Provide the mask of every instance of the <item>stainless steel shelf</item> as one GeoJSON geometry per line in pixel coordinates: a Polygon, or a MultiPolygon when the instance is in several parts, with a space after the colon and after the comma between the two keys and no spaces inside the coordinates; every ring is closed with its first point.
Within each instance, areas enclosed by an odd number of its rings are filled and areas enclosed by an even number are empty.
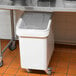
{"type": "MultiPolygon", "coordinates": [[[[23,5],[13,5],[10,1],[6,2],[8,0],[0,0],[0,9],[6,9],[11,10],[9,9],[13,10],[17,10],[28,11],[34,11],[45,12],[49,12],[62,11],[72,12],[76,12],[76,7],[69,7],[65,6],[65,0],[56,0],[56,2],[51,2],[50,5],[46,6],[44,6],[46,5],[41,3],[41,5],[39,4],[35,5],[31,4],[30,6],[26,4],[22,6],[23,5]]],[[[47,3],[49,4],[48,1],[47,3]]]]}

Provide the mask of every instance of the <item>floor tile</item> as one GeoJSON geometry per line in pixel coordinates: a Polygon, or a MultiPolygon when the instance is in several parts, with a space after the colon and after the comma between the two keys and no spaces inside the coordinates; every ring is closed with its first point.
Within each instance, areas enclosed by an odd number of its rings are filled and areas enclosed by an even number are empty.
{"type": "Polygon", "coordinates": [[[56,67],[57,66],[57,62],[53,60],[53,62],[52,60],[49,64],[50,67],[56,67]]]}
{"type": "Polygon", "coordinates": [[[17,73],[18,69],[14,68],[8,68],[5,73],[8,74],[13,74],[13,75],[17,73]]]}
{"type": "Polygon", "coordinates": [[[68,71],[68,74],[76,74],[76,68],[70,67],[68,71]]]}
{"type": "Polygon", "coordinates": [[[71,48],[71,53],[72,53],[76,54],[76,48],[71,48]]]}
{"type": "Polygon", "coordinates": [[[3,66],[4,64],[7,68],[9,66],[12,61],[12,59],[11,61],[9,57],[9,59],[5,58],[3,58],[3,66]]]}
{"type": "Polygon", "coordinates": [[[19,68],[20,66],[20,64],[14,63],[15,62],[11,63],[12,64],[8,67],[15,68],[19,68]]]}
{"type": "Polygon", "coordinates": [[[4,64],[1,68],[0,66],[0,73],[4,73],[7,69],[7,68],[4,64]]]}
{"type": "Polygon", "coordinates": [[[29,73],[29,76],[40,76],[40,74],[35,74],[29,73]]]}
{"type": "Polygon", "coordinates": [[[2,76],[14,76],[16,75],[9,74],[5,74],[2,76]]]}
{"type": "Polygon", "coordinates": [[[61,56],[60,57],[58,60],[59,61],[69,62],[70,58],[69,57],[71,56],[65,56],[64,54],[61,56]]]}
{"type": "Polygon", "coordinates": [[[0,76],[3,76],[3,74],[0,74],[0,76]]]}
{"type": "Polygon", "coordinates": [[[19,69],[16,74],[16,76],[27,76],[29,74],[25,71],[27,70],[19,69]]]}
{"type": "Polygon", "coordinates": [[[57,63],[57,67],[62,67],[67,68],[69,63],[64,61],[60,61],[58,62],[57,63]]]}
{"type": "Polygon", "coordinates": [[[60,73],[55,73],[54,76],[66,76],[66,74],[60,73]]]}
{"type": "Polygon", "coordinates": [[[61,53],[60,51],[54,51],[52,58],[55,57],[57,58],[58,57],[62,54],[61,53]]]}
{"type": "Polygon", "coordinates": [[[15,58],[12,63],[11,63],[9,67],[14,68],[19,68],[20,66],[20,61],[15,58]]]}
{"type": "Polygon", "coordinates": [[[71,55],[71,58],[76,58],[76,53],[71,53],[70,57],[71,55]]]}
{"type": "Polygon", "coordinates": [[[71,59],[70,57],[70,61],[71,63],[74,62],[76,63],[76,57],[72,57],[71,59]]]}
{"type": "Polygon", "coordinates": [[[52,72],[54,73],[56,71],[56,67],[52,67],[52,72]]]}
{"type": "Polygon", "coordinates": [[[70,62],[69,64],[69,68],[76,68],[76,62],[70,62]]]}
{"type": "Polygon", "coordinates": [[[16,57],[11,54],[10,53],[6,54],[5,58],[4,56],[3,58],[4,64],[8,66],[9,66],[9,65],[13,60],[13,59],[16,57]]]}
{"type": "Polygon", "coordinates": [[[29,76],[27,75],[14,75],[17,76],[29,76]]]}
{"type": "Polygon", "coordinates": [[[67,73],[67,68],[61,67],[56,67],[56,71],[55,72],[63,73],[67,73]]]}
{"type": "Polygon", "coordinates": [[[55,72],[57,63],[55,62],[51,62],[49,65],[50,68],[52,68],[52,72],[55,72]]]}
{"type": "Polygon", "coordinates": [[[27,75],[14,75],[17,76],[29,76],[27,75]]]}
{"type": "Polygon", "coordinates": [[[76,75],[72,75],[74,74],[70,75],[66,75],[69,76],[76,76],[76,75]]]}
{"type": "Polygon", "coordinates": [[[39,76],[54,76],[54,74],[48,75],[42,74],[39,76]]]}

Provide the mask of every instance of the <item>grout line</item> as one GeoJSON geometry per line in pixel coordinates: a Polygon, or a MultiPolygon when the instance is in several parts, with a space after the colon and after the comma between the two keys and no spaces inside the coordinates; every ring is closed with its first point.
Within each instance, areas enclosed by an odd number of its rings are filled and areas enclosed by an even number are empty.
{"type": "Polygon", "coordinates": [[[26,76],[29,76],[29,73],[27,71],[28,75],[26,76]]]}
{"type": "Polygon", "coordinates": [[[20,68],[19,66],[18,69],[15,75],[17,74],[20,68]]]}
{"type": "Polygon", "coordinates": [[[72,75],[76,76],[76,74],[70,74],[68,75],[72,75]]]}
{"type": "Polygon", "coordinates": [[[15,74],[14,76],[16,76],[15,74]]]}
{"type": "MultiPolygon", "coordinates": [[[[15,76],[15,74],[6,74],[9,75],[14,75],[15,76]]],[[[5,75],[0,75],[3,76],[5,75]]]]}
{"type": "Polygon", "coordinates": [[[11,61],[10,63],[3,74],[3,76],[11,64],[17,56],[15,56],[11,61]]]}
{"type": "Polygon", "coordinates": [[[29,73],[27,73],[28,75],[26,76],[29,76],[29,73]]]}
{"type": "Polygon", "coordinates": [[[41,76],[41,74],[39,75],[41,76]]]}
{"type": "Polygon", "coordinates": [[[66,76],[68,76],[69,66],[69,62],[68,64],[66,76]]]}
{"type": "Polygon", "coordinates": [[[57,73],[67,74],[68,73],[58,72],[54,72],[57,73]]]}
{"type": "Polygon", "coordinates": [[[3,76],[3,72],[1,75],[3,76]]]}
{"type": "MultiPolygon", "coordinates": [[[[70,55],[69,59],[67,70],[66,76],[68,76],[69,66],[71,57],[70,55]]],[[[71,54],[71,48],[70,50],[70,54],[71,54]]]]}
{"type": "MultiPolygon", "coordinates": [[[[68,73],[56,72],[54,73],[61,74],[66,74],[68,73]]],[[[52,75],[54,76],[54,74],[52,75]]]]}

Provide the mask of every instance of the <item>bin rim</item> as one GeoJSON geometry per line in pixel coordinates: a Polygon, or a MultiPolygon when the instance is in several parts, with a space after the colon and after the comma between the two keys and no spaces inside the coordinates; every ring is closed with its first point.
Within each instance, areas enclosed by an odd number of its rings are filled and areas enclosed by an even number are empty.
{"type": "MultiPolygon", "coordinates": [[[[49,19],[48,23],[48,27],[47,28],[42,30],[40,29],[25,29],[27,31],[33,31],[33,30],[37,31],[41,31],[45,32],[49,30],[50,30],[51,23],[51,19],[49,19]]],[[[19,26],[21,25],[22,19],[23,18],[20,18],[17,23],[17,25],[16,29],[24,30],[24,29],[20,29],[19,26]]]]}
{"type": "Polygon", "coordinates": [[[20,24],[21,26],[22,18],[20,18],[17,23],[16,29],[16,33],[18,36],[22,36],[33,37],[47,37],[48,36],[51,29],[50,30],[51,26],[50,28],[52,20],[49,18],[48,24],[46,29],[43,30],[39,29],[34,30],[36,29],[24,29],[26,30],[19,28],[20,24]]]}

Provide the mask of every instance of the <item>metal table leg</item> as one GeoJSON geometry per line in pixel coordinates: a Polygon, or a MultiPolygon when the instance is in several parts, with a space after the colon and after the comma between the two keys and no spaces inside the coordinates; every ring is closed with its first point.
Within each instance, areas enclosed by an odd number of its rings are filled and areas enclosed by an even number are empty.
{"type": "Polygon", "coordinates": [[[12,42],[11,45],[9,47],[10,50],[12,51],[16,49],[16,44],[15,37],[14,24],[14,16],[13,18],[14,14],[13,16],[13,10],[10,10],[11,22],[11,30],[12,40],[11,38],[12,42]]]}
{"type": "Polygon", "coordinates": [[[0,68],[3,64],[2,62],[2,58],[1,47],[1,39],[0,42],[0,68]]]}
{"type": "Polygon", "coordinates": [[[11,20],[11,28],[12,40],[15,40],[15,36],[14,27],[14,16],[13,18],[14,14],[13,16],[13,10],[10,10],[10,14],[11,20]]]}

